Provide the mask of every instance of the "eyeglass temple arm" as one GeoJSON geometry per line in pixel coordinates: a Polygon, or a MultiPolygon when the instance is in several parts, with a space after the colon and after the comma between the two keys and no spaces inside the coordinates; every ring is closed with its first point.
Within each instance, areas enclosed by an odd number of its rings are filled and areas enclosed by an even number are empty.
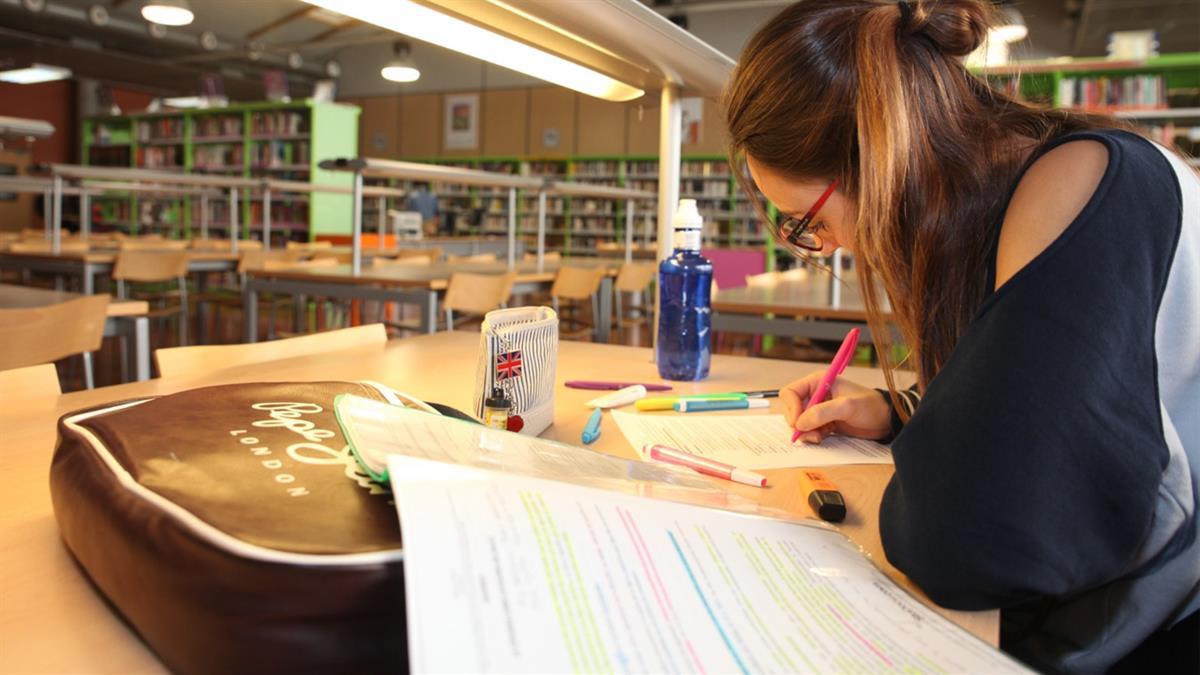
{"type": "Polygon", "coordinates": [[[797,224],[789,235],[787,239],[794,244],[796,239],[805,229],[836,189],[839,181],[835,178],[828,187],[802,218],[797,221],[797,224]]]}

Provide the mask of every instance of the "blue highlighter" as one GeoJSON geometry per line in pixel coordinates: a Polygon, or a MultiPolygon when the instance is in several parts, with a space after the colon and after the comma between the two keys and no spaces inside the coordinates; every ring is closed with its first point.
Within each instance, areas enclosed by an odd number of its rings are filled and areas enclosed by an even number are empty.
{"type": "Polygon", "coordinates": [[[603,408],[597,407],[589,419],[582,433],[582,442],[585,444],[590,444],[596,440],[600,435],[600,430],[603,408]]]}

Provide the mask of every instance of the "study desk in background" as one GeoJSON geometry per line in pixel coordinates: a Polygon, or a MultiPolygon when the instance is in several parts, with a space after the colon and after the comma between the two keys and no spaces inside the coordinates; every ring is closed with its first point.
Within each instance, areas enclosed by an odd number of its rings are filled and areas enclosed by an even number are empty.
{"type": "Polygon", "coordinates": [[[758,275],[745,287],[718,290],[712,300],[712,330],[736,333],[789,336],[840,341],[852,327],[861,328],[860,342],[872,343],[870,331],[866,324],[867,318],[856,275],[847,271],[838,282],[826,271],[805,269],[758,275]]]}
{"type": "MultiPolygon", "coordinates": [[[[113,298],[107,308],[107,319],[104,329],[104,336],[121,335],[132,338],[134,350],[135,376],[138,381],[150,379],[150,362],[148,304],[146,300],[124,300],[113,298]]],[[[0,309],[24,309],[50,306],[83,297],[82,294],[0,283],[0,309]]]]}
{"type": "MultiPolygon", "coordinates": [[[[102,403],[170,393],[215,384],[268,381],[375,380],[417,397],[470,411],[479,334],[456,332],[389,341],[385,346],[352,349],[222,370],[215,363],[210,371],[196,377],[158,379],[54,397],[22,400],[0,411],[0,428],[4,428],[4,471],[0,473],[0,531],[5,589],[0,609],[0,672],[162,672],[163,667],[90,585],[61,543],[51,509],[47,477],[56,438],[56,420],[67,412],[102,403]]],[[[582,404],[597,393],[563,387],[568,379],[655,381],[657,376],[650,349],[563,341],[560,346],[557,373],[555,423],[542,435],[576,445],[590,411],[582,404]]],[[[879,501],[893,468],[884,464],[826,468],[848,501],[849,513],[840,529],[859,544],[887,574],[921,598],[925,597],[884,559],[877,527],[879,501]]],[[[718,355],[713,357],[711,378],[699,384],[676,384],[677,394],[776,387],[825,365],[718,355]]],[[[762,489],[713,480],[718,487],[798,515],[811,514],[798,484],[799,469],[764,471],[773,487],[762,489]]],[[[998,611],[962,612],[934,608],[992,645],[998,644],[998,611]]],[[[625,457],[635,456],[614,423],[606,417],[596,449],[625,457]]],[[[849,368],[846,376],[862,384],[876,386],[882,381],[878,371],[849,368]]]]}
{"type": "MultiPolygon", "coordinates": [[[[8,269],[44,273],[62,277],[66,276],[79,278],[81,291],[89,295],[96,292],[98,278],[111,276],[117,251],[102,251],[51,253],[22,253],[6,252],[0,253],[0,269],[8,269]]],[[[189,252],[188,273],[199,273],[229,271],[236,269],[240,254],[227,251],[210,251],[196,250],[189,252]]]]}
{"type": "MultiPolygon", "coordinates": [[[[257,342],[257,293],[268,292],[295,296],[299,304],[306,296],[412,304],[420,308],[419,331],[428,333],[436,332],[438,324],[437,310],[439,296],[445,291],[454,272],[502,275],[509,270],[504,262],[420,265],[391,265],[363,268],[358,276],[353,275],[350,265],[322,268],[248,271],[244,289],[245,337],[246,342],[257,342]]],[[[612,295],[612,277],[620,266],[615,261],[590,258],[572,258],[565,261],[545,261],[540,271],[535,261],[518,261],[514,268],[517,274],[513,289],[515,295],[549,289],[560,266],[601,267],[607,271],[601,282],[593,331],[594,342],[607,342],[611,329],[612,295]]],[[[296,312],[297,332],[301,332],[302,313],[296,312]]]]}

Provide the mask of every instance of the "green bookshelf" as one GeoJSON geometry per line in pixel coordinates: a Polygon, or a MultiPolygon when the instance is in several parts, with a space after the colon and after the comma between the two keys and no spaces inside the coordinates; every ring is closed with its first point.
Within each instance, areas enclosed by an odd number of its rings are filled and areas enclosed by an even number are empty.
{"type": "MultiPolygon", "coordinates": [[[[82,163],[101,166],[119,166],[245,178],[273,178],[327,185],[350,186],[353,179],[349,174],[320,170],[319,160],[330,157],[351,156],[356,153],[359,109],[355,106],[306,100],[288,103],[250,103],[210,109],[88,118],[82,121],[82,163]]],[[[144,225],[166,230],[174,236],[189,235],[199,218],[199,201],[191,198],[143,198],[119,194],[95,200],[92,222],[97,226],[137,232],[144,225]]],[[[349,194],[315,193],[272,194],[272,230],[296,239],[309,239],[322,234],[348,234],[351,229],[352,198],[349,194]]],[[[238,207],[243,236],[262,229],[263,215],[259,195],[242,195],[238,207]]],[[[211,231],[228,230],[229,202],[213,198],[209,205],[211,231]]]]}

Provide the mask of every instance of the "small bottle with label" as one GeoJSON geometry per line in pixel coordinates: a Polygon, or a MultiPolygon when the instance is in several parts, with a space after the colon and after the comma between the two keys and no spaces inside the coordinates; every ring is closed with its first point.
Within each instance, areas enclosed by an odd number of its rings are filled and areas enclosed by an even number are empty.
{"type": "Polygon", "coordinates": [[[511,403],[501,388],[497,387],[492,390],[491,396],[485,400],[484,409],[484,425],[495,429],[508,430],[508,421],[511,403]]]}

